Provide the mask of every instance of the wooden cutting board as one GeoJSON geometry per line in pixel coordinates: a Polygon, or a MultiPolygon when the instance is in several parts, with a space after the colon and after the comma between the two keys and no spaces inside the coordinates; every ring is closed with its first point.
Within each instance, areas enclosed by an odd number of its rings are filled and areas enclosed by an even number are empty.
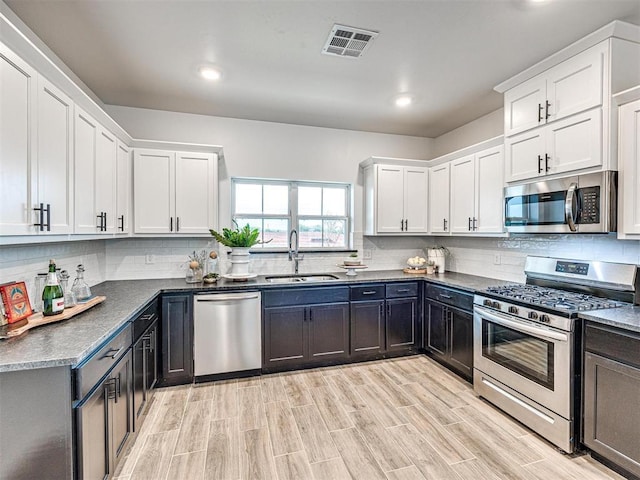
{"type": "Polygon", "coordinates": [[[65,308],[63,312],[59,314],[50,316],[45,316],[40,312],[32,315],[21,321],[13,324],[0,326],[0,339],[5,339],[18,336],[31,329],[40,326],[68,319],[91,308],[96,305],[105,301],[106,296],[94,296],[88,301],[69,308],[65,308]]]}

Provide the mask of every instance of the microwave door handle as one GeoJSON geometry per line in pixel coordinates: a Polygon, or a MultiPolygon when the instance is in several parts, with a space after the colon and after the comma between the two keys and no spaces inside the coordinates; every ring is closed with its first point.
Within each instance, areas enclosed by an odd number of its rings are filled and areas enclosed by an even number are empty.
{"type": "Polygon", "coordinates": [[[564,342],[568,342],[568,337],[566,334],[550,330],[546,328],[533,326],[523,322],[511,319],[502,315],[490,311],[482,307],[476,306],[474,310],[480,317],[489,321],[515,330],[533,335],[539,338],[564,342]]]}
{"type": "Polygon", "coordinates": [[[571,232],[576,232],[577,230],[575,220],[577,213],[573,207],[578,204],[575,199],[578,186],[575,182],[570,184],[569,188],[568,188],[565,200],[565,218],[571,232]]]}

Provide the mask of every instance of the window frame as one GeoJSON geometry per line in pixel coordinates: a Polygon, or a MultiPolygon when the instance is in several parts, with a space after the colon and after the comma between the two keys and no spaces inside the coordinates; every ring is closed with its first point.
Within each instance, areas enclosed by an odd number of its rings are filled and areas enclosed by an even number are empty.
{"type": "MultiPolygon", "coordinates": [[[[252,219],[288,219],[288,235],[293,228],[300,234],[300,220],[334,220],[345,221],[345,245],[341,247],[327,247],[323,246],[313,247],[300,247],[298,251],[305,252],[317,251],[322,252],[344,252],[353,251],[352,244],[352,228],[353,222],[351,209],[353,187],[351,183],[341,182],[266,179],[245,177],[231,177],[231,219],[235,222],[237,218],[252,219]],[[288,194],[289,210],[288,214],[246,214],[236,212],[236,188],[237,184],[251,184],[287,186],[288,194]],[[331,215],[301,215],[298,211],[298,187],[331,188],[343,188],[345,192],[345,216],[331,215]]],[[[287,252],[289,247],[270,247],[266,244],[261,247],[255,248],[252,252],[276,253],[287,252]]],[[[262,208],[264,211],[264,195],[262,200],[262,208]]],[[[325,202],[323,195],[320,202],[325,202]]],[[[324,230],[321,235],[324,241],[324,230]]]]}

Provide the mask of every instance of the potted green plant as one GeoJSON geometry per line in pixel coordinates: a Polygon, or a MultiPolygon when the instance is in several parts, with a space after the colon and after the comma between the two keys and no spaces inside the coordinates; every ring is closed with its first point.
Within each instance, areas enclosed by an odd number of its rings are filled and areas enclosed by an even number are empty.
{"type": "Polygon", "coordinates": [[[222,233],[210,229],[210,233],[219,243],[232,249],[230,258],[231,268],[230,275],[241,276],[249,274],[250,256],[249,249],[253,246],[260,243],[267,243],[259,240],[260,232],[258,228],[253,228],[248,224],[241,228],[234,219],[235,229],[223,228],[222,233]]]}

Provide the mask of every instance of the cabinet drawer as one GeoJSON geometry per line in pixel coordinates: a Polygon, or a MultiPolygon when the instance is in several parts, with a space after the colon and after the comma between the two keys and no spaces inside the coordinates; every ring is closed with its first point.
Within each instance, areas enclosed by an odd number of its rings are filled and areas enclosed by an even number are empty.
{"type": "Polygon", "coordinates": [[[585,349],[608,358],[613,358],[622,362],[638,367],[640,367],[640,335],[635,334],[621,330],[609,328],[603,325],[594,324],[589,322],[586,326],[585,337],[585,349]]]}
{"type": "Polygon", "coordinates": [[[151,324],[159,318],[159,307],[158,300],[154,299],[140,315],[133,320],[133,342],[137,341],[139,338],[151,324]]]}
{"type": "Polygon", "coordinates": [[[445,304],[454,306],[464,310],[471,311],[473,310],[473,294],[431,284],[427,284],[426,289],[426,297],[443,303],[445,304]]]}
{"type": "Polygon", "coordinates": [[[75,399],[80,400],[98,383],[127,351],[132,344],[131,331],[131,327],[129,324],[124,328],[111,339],[88,358],[83,361],[75,370],[75,399]]]}
{"type": "Polygon", "coordinates": [[[263,307],[318,304],[325,303],[345,302],[349,301],[349,287],[325,287],[303,288],[292,288],[263,291],[263,307]]]}
{"type": "Polygon", "coordinates": [[[380,284],[378,285],[373,285],[353,287],[350,288],[350,297],[351,301],[358,301],[377,300],[385,298],[385,284],[380,284]]]}
{"type": "Polygon", "coordinates": [[[386,285],[386,298],[410,297],[414,297],[418,295],[418,282],[410,282],[408,283],[394,283],[386,285]]]}

